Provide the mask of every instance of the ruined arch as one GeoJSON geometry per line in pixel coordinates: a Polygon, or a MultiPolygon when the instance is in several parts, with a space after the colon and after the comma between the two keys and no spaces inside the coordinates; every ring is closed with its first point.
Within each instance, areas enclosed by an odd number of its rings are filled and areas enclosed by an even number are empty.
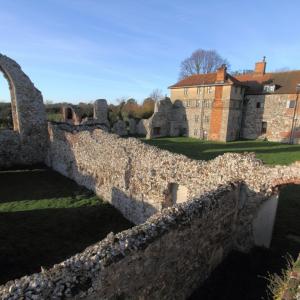
{"type": "Polygon", "coordinates": [[[254,241],[255,245],[264,247],[269,248],[272,240],[273,235],[273,231],[276,219],[277,211],[280,189],[285,186],[293,184],[300,185],[300,173],[298,177],[287,177],[289,176],[274,179],[270,185],[270,190],[272,191],[267,200],[262,203],[258,208],[257,213],[253,221],[253,233],[254,241]]]}
{"type": "Polygon", "coordinates": [[[13,129],[16,131],[20,130],[19,129],[18,119],[17,114],[17,110],[16,97],[15,88],[12,79],[4,68],[0,65],[0,71],[3,75],[4,79],[7,81],[10,93],[11,103],[12,113],[13,125],[13,129]]]}
{"type": "Polygon", "coordinates": [[[47,126],[45,109],[41,92],[36,88],[28,76],[24,73],[19,65],[15,61],[4,55],[0,54],[0,71],[8,82],[11,98],[13,125],[14,131],[0,134],[0,168],[11,166],[15,164],[30,164],[40,162],[44,160],[47,137],[47,126]]]}

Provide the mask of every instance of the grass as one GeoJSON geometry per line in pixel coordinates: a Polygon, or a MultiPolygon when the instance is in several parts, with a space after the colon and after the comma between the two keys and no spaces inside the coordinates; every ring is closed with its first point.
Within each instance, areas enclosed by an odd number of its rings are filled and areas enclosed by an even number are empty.
{"type": "Polygon", "coordinates": [[[279,300],[283,299],[285,293],[288,288],[292,294],[296,296],[296,289],[290,290],[289,284],[290,274],[297,269],[297,262],[294,261],[292,257],[287,257],[287,264],[284,270],[281,275],[275,274],[271,274],[269,280],[269,284],[268,288],[270,292],[270,296],[275,300],[279,300]]]}
{"type": "Polygon", "coordinates": [[[61,122],[63,118],[61,113],[47,113],[47,119],[48,121],[61,122]]]}
{"type": "Polygon", "coordinates": [[[114,207],[98,198],[94,194],[67,178],[49,169],[36,169],[38,170],[0,171],[0,284],[27,274],[39,272],[42,266],[47,268],[83,250],[88,246],[102,239],[110,232],[118,232],[128,228],[133,225],[120,214],[114,207]]]}
{"type": "MultiPolygon", "coordinates": [[[[279,282],[282,282],[278,279],[286,274],[286,257],[290,255],[295,260],[300,250],[300,185],[290,185],[283,188],[280,192],[279,202],[271,247],[270,249],[255,248],[249,254],[245,254],[237,252],[232,252],[212,274],[204,284],[191,295],[190,300],[195,299],[218,300],[226,299],[237,300],[247,300],[268,299],[268,287],[270,275],[279,282]],[[279,276],[274,274],[283,274],[279,276]]],[[[267,164],[272,165],[284,165],[292,163],[300,159],[300,145],[292,145],[263,141],[238,141],[226,143],[219,142],[203,141],[198,139],[182,137],[174,138],[161,138],[149,140],[142,140],[146,143],[173,152],[185,155],[193,159],[204,160],[209,160],[227,152],[255,152],[257,157],[267,164]]]]}
{"type": "Polygon", "coordinates": [[[236,152],[240,153],[247,152],[255,152],[257,157],[262,160],[267,164],[272,165],[277,165],[275,164],[284,165],[289,164],[300,159],[300,145],[293,145],[257,140],[237,141],[225,143],[219,142],[205,141],[193,138],[181,137],[173,137],[171,138],[160,138],[148,140],[142,139],[145,143],[156,146],[162,149],[168,150],[176,153],[183,154],[193,159],[202,160],[209,160],[214,158],[227,152],[236,152]]]}

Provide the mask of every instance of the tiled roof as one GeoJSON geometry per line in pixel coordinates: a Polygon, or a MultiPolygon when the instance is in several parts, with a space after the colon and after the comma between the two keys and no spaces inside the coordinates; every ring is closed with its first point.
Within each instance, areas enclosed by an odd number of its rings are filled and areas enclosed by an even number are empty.
{"type": "MultiPolygon", "coordinates": [[[[216,84],[217,73],[216,72],[214,73],[200,74],[196,74],[183,79],[168,88],[173,88],[189,86],[207,85],[216,84]]],[[[242,85],[237,79],[229,74],[226,74],[226,79],[225,84],[229,84],[233,83],[237,84],[242,85]]]]}
{"type": "MultiPolygon", "coordinates": [[[[255,73],[250,73],[242,75],[232,76],[229,74],[226,75],[226,80],[225,84],[229,84],[232,83],[245,86],[246,88],[246,94],[263,94],[263,89],[265,84],[275,84],[276,88],[275,89],[274,94],[296,94],[296,86],[300,81],[300,70],[294,71],[270,73],[266,73],[262,75],[255,73]]],[[[175,84],[170,86],[169,88],[176,88],[188,86],[192,86],[216,84],[217,73],[210,73],[206,74],[199,74],[190,76],[181,80],[175,84]]]]}
{"type": "Polygon", "coordinates": [[[171,88],[189,86],[199,85],[208,84],[213,84],[215,83],[217,74],[215,73],[210,73],[206,74],[196,74],[185,78],[179,81],[175,84],[169,87],[171,88]]]}
{"type": "Polygon", "coordinates": [[[234,76],[247,87],[246,94],[262,94],[264,85],[269,84],[275,84],[275,89],[274,94],[296,94],[296,86],[300,81],[300,71],[287,71],[289,72],[267,73],[263,74],[265,75],[260,75],[255,73],[251,73],[242,75],[234,76]]]}

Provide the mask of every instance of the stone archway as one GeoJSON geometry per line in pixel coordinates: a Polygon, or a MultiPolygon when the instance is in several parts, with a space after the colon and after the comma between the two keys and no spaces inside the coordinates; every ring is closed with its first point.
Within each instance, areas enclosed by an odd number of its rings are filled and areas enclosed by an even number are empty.
{"type": "Polygon", "coordinates": [[[31,164],[44,161],[46,145],[47,145],[47,125],[45,109],[41,92],[37,89],[26,74],[22,70],[20,66],[15,61],[4,55],[0,54],[0,70],[8,82],[10,91],[11,98],[13,125],[14,131],[8,131],[0,134],[0,168],[6,167],[10,167],[16,164],[31,164]]]}
{"type": "Polygon", "coordinates": [[[259,207],[256,215],[253,221],[253,234],[254,242],[256,246],[261,246],[269,248],[272,240],[275,221],[276,221],[276,217],[280,190],[282,187],[293,184],[300,185],[300,173],[298,177],[284,177],[275,179],[271,184],[270,189],[272,190],[272,194],[268,198],[267,200],[262,203],[259,207]]]}
{"type": "Polygon", "coordinates": [[[17,114],[16,99],[15,89],[12,78],[9,75],[4,67],[0,63],[0,71],[3,75],[6,80],[7,81],[10,93],[11,101],[12,115],[13,123],[13,127],[15,131],[19,131],[19,126],[17,114]]]}

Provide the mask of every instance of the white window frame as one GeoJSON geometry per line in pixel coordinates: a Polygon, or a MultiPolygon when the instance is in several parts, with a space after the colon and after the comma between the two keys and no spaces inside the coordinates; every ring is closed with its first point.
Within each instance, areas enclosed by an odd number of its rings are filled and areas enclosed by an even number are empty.
{"type": "Polygon", "coordinates": [[[296,104],[296,100],[288,100],[287,103],[286,108],[293,109],[295,108],[296,104]],[[291,108],[291,103],[293,103],[293,105],[291,108]]]}

